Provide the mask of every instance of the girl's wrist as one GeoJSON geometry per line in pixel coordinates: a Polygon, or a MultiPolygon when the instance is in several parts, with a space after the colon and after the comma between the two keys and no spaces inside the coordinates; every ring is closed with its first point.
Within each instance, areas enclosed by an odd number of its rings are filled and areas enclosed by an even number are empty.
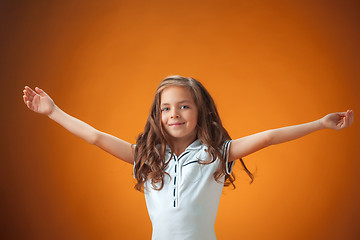
{"type": "Polygon", "coordinates": [[[50,119],[53,119],[54,114],[60,109],[55,105],[54,106],[54,107],[52,111],[47,115],[50,119]]]}
{"type": "Polygon", "coordinates": [[[319,130],[324,129],[326,129],[327,128],[324,123],[323,118],[316,120],[317,124],[318,124],[319,130]]]}

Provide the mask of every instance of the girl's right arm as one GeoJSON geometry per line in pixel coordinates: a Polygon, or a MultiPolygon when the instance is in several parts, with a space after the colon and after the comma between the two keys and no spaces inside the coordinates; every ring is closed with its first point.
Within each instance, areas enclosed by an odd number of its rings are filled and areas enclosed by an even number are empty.
{"type": "Polygon", "coordinates": [[[122,160],[131,164],[134,162],[134,147],[129,143],[106,133],[97,130],[84,122],[69,115],[56,106],[52,99],[42,90],[36,87],[36,92],[26,86],[24,91],[24,101],[28,108],[35,112],[46,115],[51,119],[58,123],[72,133],[90,143],[97,146],[105,151],[122,160]]]}

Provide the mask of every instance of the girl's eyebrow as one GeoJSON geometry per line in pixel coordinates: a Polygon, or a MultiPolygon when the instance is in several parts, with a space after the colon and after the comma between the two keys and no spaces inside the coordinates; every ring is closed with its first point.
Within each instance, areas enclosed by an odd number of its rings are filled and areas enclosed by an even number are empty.
{"type": "MultiPolygon", "coordinates": [[[[187,103],[191,103],[191,101],[189,100],[183,100],[176,103],[178,104],[187,103]]],[[[161,103],[161,106],[167,105],[171,105],[168,103],[161,103]]]]}

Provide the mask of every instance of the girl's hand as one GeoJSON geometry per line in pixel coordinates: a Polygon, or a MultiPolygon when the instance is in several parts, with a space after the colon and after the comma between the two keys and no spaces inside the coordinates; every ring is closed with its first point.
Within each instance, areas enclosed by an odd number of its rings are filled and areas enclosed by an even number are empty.
{"type": "Polygon", "coordinates": [[[37,113],[47,115],[51,114],[54,110],[56,106],[52,99],[47,95],[44,91],[37,87],[35,88],[36,92],[31,89],[30,87],[26,86],[25,86],[23,98],[25,103],[29,109],[37,113]]]}
{"type": "Polygon", "coordinates": [[[340,130],[345,128],[349,126],[353,123],[353,111],[351,110],[347,110],[347,112],[343,112],[333,113],[327,115],[321,119],[319,120],[323,123],[321,124],[326,128],[337,130],[340,130]]]}

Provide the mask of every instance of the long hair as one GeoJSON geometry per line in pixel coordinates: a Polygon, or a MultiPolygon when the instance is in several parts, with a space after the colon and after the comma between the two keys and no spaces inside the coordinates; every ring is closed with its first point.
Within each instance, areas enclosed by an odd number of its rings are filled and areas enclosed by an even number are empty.
{"type": "MultiPolygon", "coordinates": [[[[137,182],[134,188],[142,193],[144,189],[144,184],[147,180],[151,180],[152,187],[156,190],[161,190],[164,185],[164,174],[170,175],[164,170],[169,162],[165,163],[165,154],[166,144],[169,144],[171,149],[173,149],[169,141],[169,137],[161,123],[161,110],[160,108],[162,91],[166,88],[172,86],[180,86],[189,89],[193,97],[195,103],[198,109],[198,117],[196,129],[197,133],[197,137],[201,142],[207,146],[209,157],[212,161],[198,163],[205,164],[210,164],[218,158],[220,161],[220,166],[214,174],[214,179],[219,182],[220,178],[225,175],[224,187],[232,185],[236,189],[234,182],[236,177],[233,172],[230,176],[226,172],[226,161],[222,156],[220,151],[225,141],[231,139],[227,131],[223,126],[213,99],[203,85],[198,81],[190,77],[187,78],[177,75],[167,77],[161,81],[156,91],[155,95],[145,127],[143,132],[139,134],[136,141],[135,156],[135,176],[137,182]]],[[[240,160],[244,169],[253,182],[253,175],[247,168],[240,157],[240,160]]]]}

